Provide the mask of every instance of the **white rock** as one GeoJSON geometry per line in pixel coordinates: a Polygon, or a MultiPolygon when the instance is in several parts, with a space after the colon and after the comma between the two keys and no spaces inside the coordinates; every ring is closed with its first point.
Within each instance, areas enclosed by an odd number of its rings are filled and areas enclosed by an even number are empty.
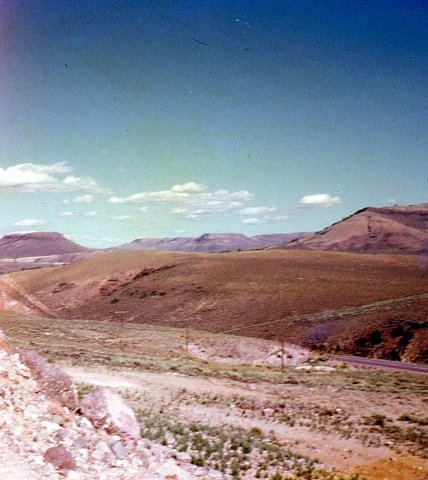
{"type": "Polygon", "coordinates": [[[47,429],[48,431],[52,432],[63,429],[62,428],[62,427],[56,423],[47,421],[42,421],[41,424],[41,426],[47,429]]]}
{"type": "Polygon", "coordinates": [[[155,473],[162,476],[164,479],[168,479],[168,477],[177,478],[177,480],[193,480],[189,473],[184,470],[176,465],[174,462],[169,461],[161,465],[156,468],[155,473]]]}
{"type": "Polygon", "coordinates": [[[69,471],[67,476],[67,480],[81,480],[82,478],[80,474],[77,472],[72,470],[70,471],[69,471]]]}

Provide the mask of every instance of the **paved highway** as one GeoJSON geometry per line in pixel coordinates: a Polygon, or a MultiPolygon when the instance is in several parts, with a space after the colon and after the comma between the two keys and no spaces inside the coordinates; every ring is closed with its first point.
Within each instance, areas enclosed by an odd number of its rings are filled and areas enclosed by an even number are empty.
{"type": "Polygon", "coordinates": [[[424,365],[408,363],[396,361],[391,361],[387,360],[370,358],[341,355],[329,355],[334,359],[346,362],[352,364],[360,365],[364,365],[384,369],[389,369],[409,372],[412,373],[417,373],[428,374],[428,365],[424,365]]]}

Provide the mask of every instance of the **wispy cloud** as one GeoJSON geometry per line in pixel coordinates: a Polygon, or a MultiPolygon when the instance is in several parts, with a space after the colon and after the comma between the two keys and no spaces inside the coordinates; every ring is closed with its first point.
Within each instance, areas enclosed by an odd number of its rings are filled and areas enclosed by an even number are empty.
{"type": "Polygon", "coordinates": [[[299,207],[303,208],[320,207],[330,207],[336,205],[342,204],[344,202],[337,196],[333,197],[326,193],[321,194],[317,194],[307,195],[302,198],[299,203],[299,207]]]}
{"type": "Polygon", "coordinates": [[[72,175],[67,175],[74,169],[65,162],[60,162],[49,165],[29,163],[24,163],[5,168],[0,167],[0,191],[5,190],[15,192],[31,193],[44,192],[71,192],[97,194],[102,194],[111,193],[110,191],[99,186],[96,181],[89,177],[79,177],[72,175]]]}
{"type": "MultiPolygon", "coordinates": [[[[224,189],[210,192],[205,185],[194,182],[188,182],[181,185],[175,185],[168,190],[149,192],[142,192],[126,197],[121,198],[116,196],[110,197],[109,203],[114,204],[130,204],[135,203],[169,205],[173,206],[171,213],[175,215],[180,215],[192,219],[205,215],[221,213],[232,210],[236,210],[242,207],[243,203],[253,199],[253,194],[245,190],[233,192],[224,189]]],[[[142,207],[142,211],[146,211],[146,207],[142,207]]]]}
{"type": "Polygon", "coordinates": [[[126,221],[132,219],[132,216],[130,215],[121,215],[117,216],[111,218],[114,220],[121,221],[126,221]]]}
{"type": "Polygon", "coordinates": [[[83,212],[82,211],[81,216],[86,217],[93,217],[97,216],[97,212],[95,211],[90,211],[88,212],[83,212]]]}
{"type": "Polygon", "coordinates": [[[42,226],[47,224],[48,222],[44,220],[36,219],[24,219],[19,221],[18,221],[13,224],[14,226],[23,227],[29,227],[42,226]]]}
{"type": "Polygon", "coordinates": [[[274,207],[267,207],[262,206],[258,207],[249,207],[239,210],[239,214],[242,215],[247,215],[252,216],[270,213],[276,212],[278,208],[274,207]]]}
{"type": "Polygon", "coordinates": [[[97,212],[95,211],[63,211],[65,212],[61,212],[57,215],[60,217],[83,217],[88,218],[97,216],[97,212]]]}
{"type": "Polygon", "coordinates": [[[195,193],[200,192],[208,188],[204,185],[193,182],[188,182],[184,184],[182,184],[174,185],[171,189],[172,192],[181,193],[195,193]]]}
{"type": "Polygon", "coordinates": [[[243,224],[250,225],[256,225],[267,224],[280,223],[285,222],[289,220],[289,217],[285,215],[279,216],[274,216],[266,215],[261,218],[255,217],[247,218],[243,219],[241,223],[243,224]]]}
{"type": "Polygon", "coordinates": [[[242,221],[243,224],[252,225],[257,225],[265,223],[264,221],[258,218],[253,217],[251,218],[247,218],[243,220],[242,221]]]}
{"type": "Polygon", "coordinates": [[[78,196],[75,198],[73,200],[74,203],[92,203],[95,197],[93,194],[85,194],[78,196]]]}
{"type": "Polygon", "coordinates": [[[68,176],[61,181],[61,187],[56,191],[65,192],[63,191],[76,192],[89,192],[93,194],[103,194],[112,193],[107,189],[103,188],[98,185],[97,182],[90,177],[84,177],[68,176]]]}

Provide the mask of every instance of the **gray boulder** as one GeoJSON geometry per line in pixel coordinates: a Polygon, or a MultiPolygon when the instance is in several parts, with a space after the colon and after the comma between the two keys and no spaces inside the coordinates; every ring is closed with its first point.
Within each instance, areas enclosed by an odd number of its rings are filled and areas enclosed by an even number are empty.
{"type": "Polygon", "coordinates": [[[81,401],[79,406],[82,414],[91,421],[95,428],[99,429],[103,428],[109,433],[118,435],[125,439],[132,440],[138,440],[140,437],[140,427],[133,411],[123,400],[120,396],[102,387],[94,387],[81,401]]]}

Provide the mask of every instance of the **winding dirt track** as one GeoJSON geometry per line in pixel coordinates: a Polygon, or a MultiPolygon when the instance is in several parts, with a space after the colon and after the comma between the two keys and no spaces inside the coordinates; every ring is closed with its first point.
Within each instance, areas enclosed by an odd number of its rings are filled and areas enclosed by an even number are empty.
{"type": "MultiPolygon", "coordinates": [[[[57,314],[34,296],[30,294],[12,278],[8,274],[0,276],[0,308],[7,306],[2,304],[5,303],[5,295],[11,298],[17,304],[19,303],[23,308],[23,309],[36,314],[40,314],[55,318],[58,318],[57,314]]],[[[16,307],[12,309],[16,309],[16,307]]]]}

